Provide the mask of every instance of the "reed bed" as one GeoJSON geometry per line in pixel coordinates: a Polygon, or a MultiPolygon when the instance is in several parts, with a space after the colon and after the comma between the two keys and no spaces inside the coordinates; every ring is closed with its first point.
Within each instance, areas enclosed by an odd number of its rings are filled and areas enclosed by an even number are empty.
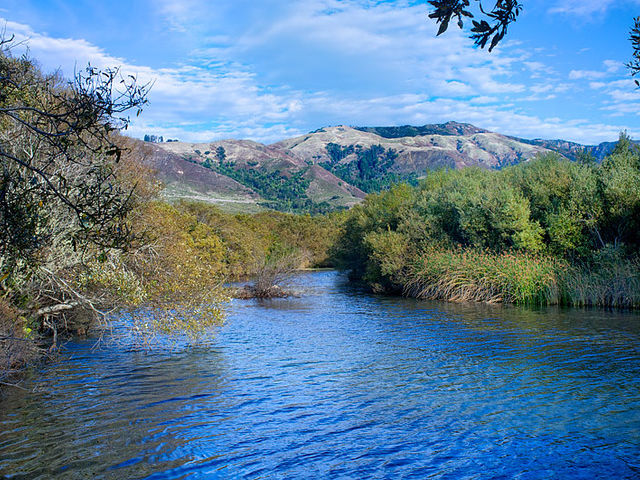
{"type": "Polygon", "coordinates": [[[563,267],[558,260],[552,258],[527,254],[498,254],[477,250],[448,250],[428,249],[416,261],[404,289],[405,294],[419,298],[463,302],[473,301],[491,303],[511,303],[533,305],[559,304],[560,292],[557,272],[563,267]]]}
{"type": "Polygon", "coordinates": [[[567,304],[580,307],[585,306],[635,309],[640,308],[640,262],[636,260],[610,260],[578,267],[574,266],[564,274],[563,289],[567,304]]]}
{"type": "Polygon", "coordinates": [[[428,247],[415,261],[409,270],[404,286],[404,294],[416,298],[463,302],[508,303],[537,306],[552,305],[640,308],[640,264],[636,261],[609,261],[597,263],[597,267],[571,265],[567,260],[547,256],[518,253],[498,254],[480,250],[442,250],[428,247]]]}

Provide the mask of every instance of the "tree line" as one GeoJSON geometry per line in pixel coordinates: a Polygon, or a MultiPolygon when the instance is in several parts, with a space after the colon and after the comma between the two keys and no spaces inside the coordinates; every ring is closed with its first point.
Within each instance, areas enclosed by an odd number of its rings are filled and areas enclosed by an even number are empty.
{"type": "MultiPolygon", "coordinates": [[[[129,126],[129,113],[137,115],[146,103],[148,87],[116,70],[100,70],[89,67],[68,81],[57,74],[44,74],[29,56],[12,56],[13,41],[9,39],[0,42],[0,384],[22,365],[54,351],[62,336],[88,333],[106,326],[112,309],[130,309],[131,332],[145,337],[160,332],[196,335],[222,320],[228,293],[223,284],[229,280],[269,274],[293,258],[310,265],[326,263],[327,244],[336,234],[335,218],[296,217],[272,212],[255,216],[227,215],[210,206],[191,204],[170,205],[160,199],[161,185],[139,159],[152,153],[149,146],[119,134],[129,126]]],[[[283,183],[278,179],[272,179],[276,198],[283,183]]],[[[296,177],[291,187],[298,193],[303,179],[296,177]]],[[[220,163],[225,161],[224,150],[216,151],[220,163]]]]}
{"type": "Polygon", "coordinates": [[[320,163],[321,166],[331,172],[339,178],[350,184],[359,188],[366,193],[377,192],[388,189],[393,185],[403,182],[415,184],[418,177],[414,174],[402,174],[392,170],[398,155],[397,151],[392,148],[386,149],[377,143],[366,148],[360,145],[351,145],[343,146],[333,143],[328,143],[325,148],[329,160],[320,163]],[[354,155],[355,159],[348,161],[348,157],[354,155]]]}
{"type": "Polygon", "coordinates": [[[581,162],[572,162],[556,154],[547,154],[525,163],[495,171],[474,168],[430,172],[417,188],[401,185],[381,194],[371,195],[349,212],[343,232],[336,245],[336,256],[343,267],[378,291],[399,292],[424,298],[522,303],[640,307],[640,152],[623,134],[613,152],[600,164],[586,158],[581,162]]]}

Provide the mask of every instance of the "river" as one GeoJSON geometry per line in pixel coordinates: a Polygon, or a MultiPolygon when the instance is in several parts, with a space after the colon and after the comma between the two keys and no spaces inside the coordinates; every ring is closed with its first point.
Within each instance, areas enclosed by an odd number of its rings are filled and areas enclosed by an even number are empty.
{"type": "Polygon", "coordinates": [[[353,287],[337,272],[302,273],[295,281],[305,294],[298,298],[267,300],[233,300],[227,320],[211,339],[188,347],[177,341],[143,352],[122,341],[94,349],[92,340],[68,342],[59,361],[34,371],[24,384],[28,391],[10,389],[0,403],[0,477],[33,479],[66,478],[148,479],[255,478],[344,478],[543,479],[640,478],[640,315],[628,313],[547,308],[536,310],[512,307],[450,304],[369,295],[353,287]]]}

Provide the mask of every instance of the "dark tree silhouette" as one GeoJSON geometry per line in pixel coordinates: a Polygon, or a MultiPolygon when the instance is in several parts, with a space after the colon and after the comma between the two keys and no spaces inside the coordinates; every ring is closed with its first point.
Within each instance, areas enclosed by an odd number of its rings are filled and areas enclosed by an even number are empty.
{"type": "MultiPolygon", "coordinates": [[[[637,76],[640,72],[640,16],[634,19],[634,25],[631,29],[630,35],[630,39],[633,49],[633,54],[632,59],[627,65],[630,71],[632,76],[637,76]]],[[[636,79],[634,81],[639,88],[640,86],[640,80],[636,79]]]]}
{"type": "MultiPolygon", "coordinates": [[[[471,0],[428,0],[435,10],[428,17],[433,19],[440,25],[437,35],[444,33],[448,28],[451,21],[455,19],[459,28],[464,29],[463,18],[469,18],[472,23],[470,38],[474,40],[475,45],[483,48],[489,44],[488,51],[492,51],[506,35],[510,24],[515,22],[523,6],[518,0],[497,0],[491,10],[486,10],[483,6],[481,0],[476,0],[480,15],[471,11],[471,0]]],[[[630,39],[633,49],[632,60],[626,65],[634,77],[640,74],[640,16],[634,19],[634,24],[630,32],[630,39]]],[[[635,79],[636,86],[640,87],[640,80],[635,79]]]]}
{"type": "Polygon", "coordinates": [[[489,41],[489,52],[502,40],[507,33],[509,24],[515,21],[522,8],[521,3],[516,0],[497,0],[492,10],[488,11],[484,9],[481,0],[476,0],[480,10],[481,18],[474,20],[479,17],[470,10],[470,0],[430,0],[429,2],[436,10],[428,15],[431,19],[435,19],[437,24],[440,24],[438,35],[444,33],[448,28],[451,19],[457,19],[457,24],[461,30],[464,26],[463,17],[469,18],[472,22],[471,37],[477,46],[484,48],[489,41]]]}

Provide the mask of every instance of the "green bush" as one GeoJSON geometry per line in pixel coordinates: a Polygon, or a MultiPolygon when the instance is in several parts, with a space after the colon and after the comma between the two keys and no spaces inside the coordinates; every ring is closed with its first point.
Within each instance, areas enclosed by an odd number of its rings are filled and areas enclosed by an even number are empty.
{"type": "Polygon", "coordinates": [[[543,155],[531,161],[497,171],[470,168],[461,170],[442,170],[429,173],[416,189],[403,185],[380,194],[369,195],[363,203],[350,211],[333,251],[338,265],[377,291],[403,291],[407,295],[456,301],[506,302],[535,305],[561,304],[583,306],[639,307],[640,292],[638,259],[640,252],[640,154],[622,134],[612,154],[599,165],[594,162],[571,162],[555,154],[543,155]]]}

